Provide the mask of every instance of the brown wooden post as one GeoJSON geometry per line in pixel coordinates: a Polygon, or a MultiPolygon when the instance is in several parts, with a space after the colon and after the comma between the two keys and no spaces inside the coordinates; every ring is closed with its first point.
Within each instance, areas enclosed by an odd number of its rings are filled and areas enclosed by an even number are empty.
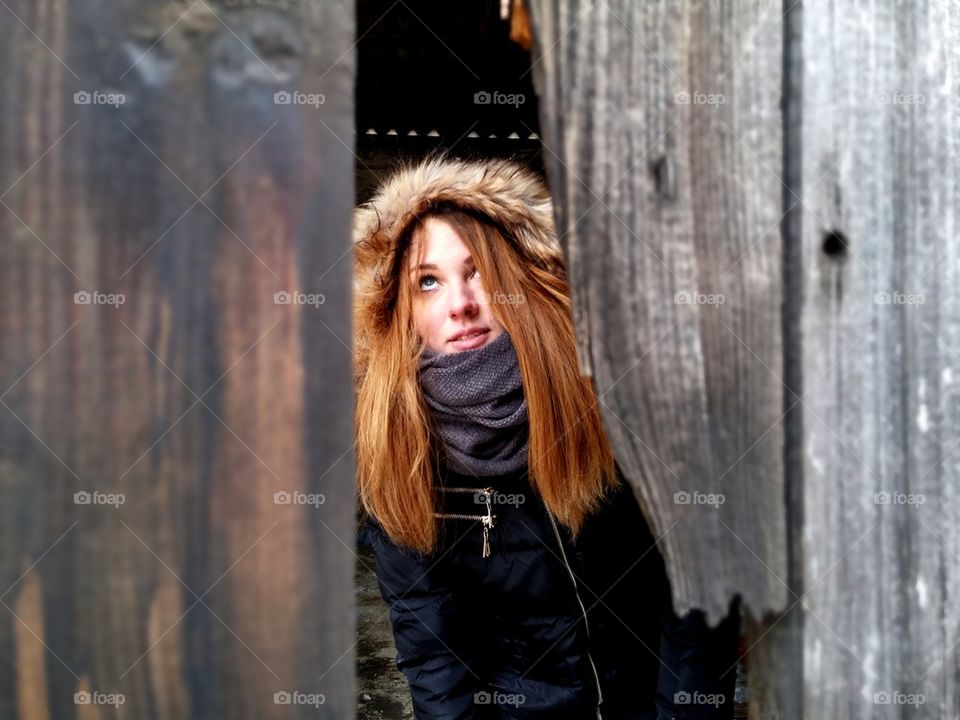
{"type": "Polygon", "coordinates": [[[55,719],[73,717],[199,718],[354,717],[352,594],[354,515],[349,226],[353,203],[353,4],[245,0],[94,3],[0,2],[0,97],[5,102],[0,132],[0,693],[0,718],[55,719]]]}

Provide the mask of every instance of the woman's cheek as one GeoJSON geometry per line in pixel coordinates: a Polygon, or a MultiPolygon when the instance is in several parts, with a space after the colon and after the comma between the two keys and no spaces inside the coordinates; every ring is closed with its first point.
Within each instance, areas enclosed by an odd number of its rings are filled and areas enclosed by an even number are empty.
{"type": "Polygon", "coordinates": [[[441,335],[443,324],[443,313],[440,304],[433,298],[428,299],[428,307],[425,319],[426,323],[426,335],[434,341],[435,345],[441,340],[441,335]]]}

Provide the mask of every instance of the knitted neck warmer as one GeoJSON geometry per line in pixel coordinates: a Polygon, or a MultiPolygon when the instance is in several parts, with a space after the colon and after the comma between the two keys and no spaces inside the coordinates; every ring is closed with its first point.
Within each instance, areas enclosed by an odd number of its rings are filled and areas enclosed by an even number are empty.
{"type": "Polygon", "coordinates": [[[422,357],[419,376],[423,393],[430,410],[434,425],[443,442],[448,468],[458,473],[479,476],[495,476],[518,470],[526,465],[528,440],[527,411],[518,361],[510,336],[504,331],[488,344],[476,349],[444,355],[428,348],[422,357]]]}

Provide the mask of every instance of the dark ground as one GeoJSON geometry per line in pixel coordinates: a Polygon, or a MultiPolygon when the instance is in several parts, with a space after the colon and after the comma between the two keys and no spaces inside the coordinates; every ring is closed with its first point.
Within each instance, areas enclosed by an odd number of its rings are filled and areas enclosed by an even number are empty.
{"type": "Polygon", "coordinates": [[[357,702],[357,720],[401,720],[413,717],[409,690],[405,679],[394,665],[395,650],[386,606],[380,595],[373,570],[374,562],[372,551],[368,545],[358,543],[357,550],[359,560],[356,566],[355,584],[357,595],[357,626],[358,640],[356,651],[358,693],[357,702]]]}

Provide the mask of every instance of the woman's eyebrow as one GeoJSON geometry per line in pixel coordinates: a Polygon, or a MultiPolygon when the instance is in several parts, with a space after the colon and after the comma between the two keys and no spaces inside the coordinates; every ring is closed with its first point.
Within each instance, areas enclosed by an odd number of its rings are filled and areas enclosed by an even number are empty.
{"type": "MultiPolygon", "coordinates": [[[[416,272],[420,270],[431,269],[439,269],[437,265],[432,263],[422,263],[417,266],[413,267],[410,271],[411,273],[416,272]]],[[[472,256],[468,255],[463,262],[463,266],[473,266],[474,262],[472,256]]]]}

